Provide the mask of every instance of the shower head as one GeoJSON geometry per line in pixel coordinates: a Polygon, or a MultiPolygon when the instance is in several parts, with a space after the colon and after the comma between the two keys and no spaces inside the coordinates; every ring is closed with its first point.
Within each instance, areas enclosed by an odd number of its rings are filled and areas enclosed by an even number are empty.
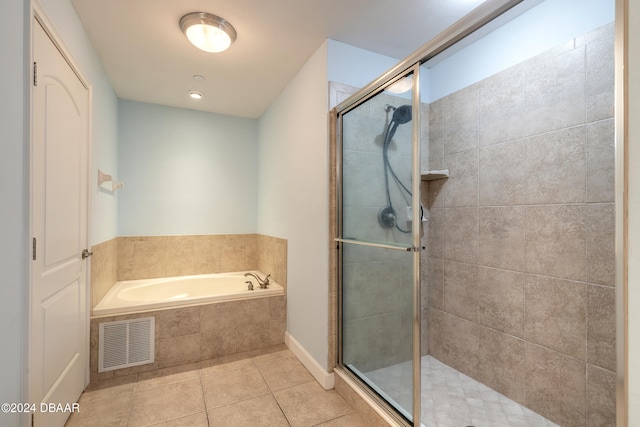
{"type": "Polygon", "coordinates": [[[394,112],[392,117],[392,121],[398,124],[404,124],[409,122],[412,118],[412,107],[409,105],[403,105],[396,108],[394,112]]]}
{"type": "Polygon", "coordinates": [[[389,145],[399,125],[407,123],[411,121],[412,117],[412,107],[409,105],[403,105],[398,107],[394,107],[387,104],[385,107],[385,111],[390,112],[388,111],[393,110],[392,118],[387,129],[387,133],[385,139],[385,147],[389,145]]]}

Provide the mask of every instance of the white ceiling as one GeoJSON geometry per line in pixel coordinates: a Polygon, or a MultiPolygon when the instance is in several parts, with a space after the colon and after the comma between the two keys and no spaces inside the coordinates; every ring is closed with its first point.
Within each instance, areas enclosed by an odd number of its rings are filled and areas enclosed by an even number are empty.
{"type": "Polygon", "coordinates": [[[252,118],[258,118],[325,39],[329,38],[398,59],[404,58],[482,2],[476,0],[180,0],[71,0],[84,25],[119,98],[252,118]],[[179,28],[179,19],[189,12],[209,12],[227,19],[235,28],[238,34],[236,42],[225,52],[214,54],[201,51],[190,44],[179,28]],[[191,100],[187,95],[189,90],[199,90],[205,95],[201,101],[191,100]],[[206,80],[197,83],[193,78],[195,74],[203,75],[206,80]]]}

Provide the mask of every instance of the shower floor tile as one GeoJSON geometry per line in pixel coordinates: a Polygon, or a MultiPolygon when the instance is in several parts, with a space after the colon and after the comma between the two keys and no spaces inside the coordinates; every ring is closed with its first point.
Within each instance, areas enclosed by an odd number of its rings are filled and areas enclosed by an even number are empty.
{"type": "MultiPolygon", "coordinates": [[[[421,384],[422,398],[422,424],[426,427],[458,427],[462,426],[491,427],[552,427],[557,425],[536,413],[482,384],[429,356],[422,356],[421,384]]],[[[366,377],[381,388],[388,397],[404,408],[411,408],[411,389],[406,385],[411,384],[411,361],[365,373],[366,377]]]]}

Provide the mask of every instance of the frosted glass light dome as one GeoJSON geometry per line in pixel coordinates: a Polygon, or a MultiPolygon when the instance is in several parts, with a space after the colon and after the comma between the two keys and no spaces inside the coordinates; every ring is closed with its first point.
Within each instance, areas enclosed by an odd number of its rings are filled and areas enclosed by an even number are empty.
{"type": "Polygon", "coordinates": [[[227,49],[235,41],[237,34],[232,25],[224,19],[212,14],[201,12],[195,12],[183,16],[180,21],[180,27],[192,44],[203,51],[214,53],[221,52],[227,49]]]}

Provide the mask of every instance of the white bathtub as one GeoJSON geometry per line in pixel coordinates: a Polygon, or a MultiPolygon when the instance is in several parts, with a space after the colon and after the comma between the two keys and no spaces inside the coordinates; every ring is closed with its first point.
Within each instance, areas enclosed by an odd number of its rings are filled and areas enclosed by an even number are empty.
{"type": "MultiPolygon", "coordinates": [[[[245,277],[244,272],[238,272],[135,280],[117,282],[95,307],[92,311],[93,316],[100,316],[145,311],[161,308],[194,305],[230,300],[246,299],[279,295],[285,294],[283,287],[271,279],[268,289],[261,289],[254,277],[245,277]],[[254,283],[254,290],[248,290],[248,286],[245,282],[250,280],[254,283]]],[[[264,273],[254,270],[253,272],[264,278],[264,273]]]]}

